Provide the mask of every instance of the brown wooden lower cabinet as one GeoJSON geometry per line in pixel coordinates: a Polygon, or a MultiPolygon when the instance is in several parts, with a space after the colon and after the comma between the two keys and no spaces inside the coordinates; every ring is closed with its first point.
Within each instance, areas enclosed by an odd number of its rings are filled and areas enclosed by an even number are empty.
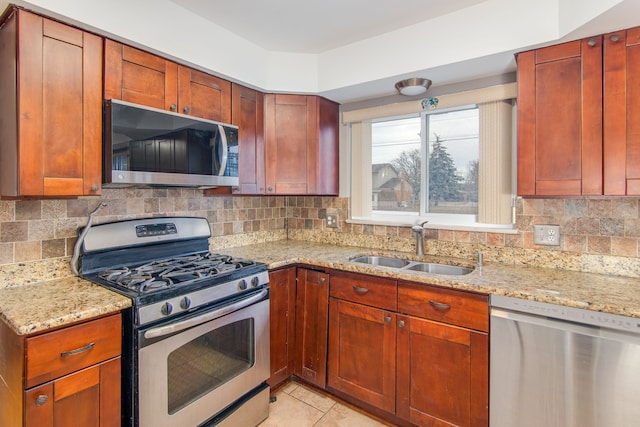
{"type": "Polygon", "coordinates": [[[398,315],[397,352],[397,395],[396,412],[398,416],[420,426],[488,426],[488,334],[467,329],[410,316],[398,315]]]}
{"type": "Polygon", "coordinates": [[[329,390],[359,401],[370,408],[386,411],[392,420],[403,420],[416,426],[488,426],[488,322],[489,316],[487,296],[418,283],[397,281],[397,300],[395,281],[357,274],[331,271],[328,382],[329,390]]]}
{"type": "Polygon", "coordinates": [[[395,349],[396,337],[396,314],[382,309],[331,298],[330,305],[328,383],[330,387],[389,412],[395,412],[396,383],[395,379],[396,353],[395,349]]]}
{"type": "Polygon", "coordinates": [[[28,336],[17,335],[4,322],[0,322],[0,376],[3,380],[0,386],[0,426],[50,427],[85,426],[116,427],[121,425],[121,314],[112,315],[38,335],[28,336]]]}
{"type": "Polygon", "coordinates": [[[269,272],[270,300],[270,360],[271,368],[269,386],[274,387],[286,380],[294,373],[295,339],[296,266],[269,272]]]}
{"type": "Polygon", "coordinates": [[[272,387],[292,376],[291,358],[294,358],[293,374],[307,382],[345,399],[397,425],[483,427],[488,426],[489,364],[489,308],[487,295],[445,288],[427,284],[334,270],[329,272],[299,267],[292,267],[270,272],[271,289],[272,387]],[[292,308],[295,304],[295,356],[292,351],[292,308]]]}
{"type": "Polygon", "coordinates": [[[305,268],[298,268],[297,279],[296,314],[296,353],[294,367],[295,374],[310,383],[322,388],[326,387],[327,357],[327,346],[328,324],[329,274],[323,272],[305,268]]]}
{"type": "Polygon", "coordinates": [[[120,384],[121,358],[117,357],[108,361],[25,391],[25,427],[98,426],[102,427],[109,426],[115,427],[120,425],[120,384]]]}

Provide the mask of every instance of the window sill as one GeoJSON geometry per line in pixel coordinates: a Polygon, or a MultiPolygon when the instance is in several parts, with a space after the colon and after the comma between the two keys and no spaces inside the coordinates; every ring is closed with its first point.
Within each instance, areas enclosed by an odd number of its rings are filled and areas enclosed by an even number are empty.
{"type": "MultiPolygon", "coordinates": [[[[441,223],[429,220],[424,226],[425,229],[438,229],[460,231],[465,231],[510,234],[517,234],[518,232],[514,225],[502,225],[474,223],[453,224],[441,223]]],[[[347,219],[346,222],[352,224],[389,226],[406,227],[410,227],[423,221],[426,218],[418,218],[415,216],[408,217],[388,216],[376,216],[375,218],[357,217],[347,219]]]]}

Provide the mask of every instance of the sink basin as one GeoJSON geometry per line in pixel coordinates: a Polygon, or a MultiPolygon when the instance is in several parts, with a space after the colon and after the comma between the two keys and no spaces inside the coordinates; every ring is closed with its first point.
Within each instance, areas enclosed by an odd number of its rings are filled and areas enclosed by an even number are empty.
{"type": "Polygon", "coordinates": [[[436,274],[449,275],[467,275],[475,270],[472,268],[446,264],[423,262],[391,257],[379,256],[361,256],[350,259],[354,262],[367,264],[375,266],[380,266],[400,269],[424,272],[436,274]]]}
{"type": "Polygon", "coordinates": [[[395,268],[401,268],[408,265],[410,261],[402,259],[390,257],[378,256],[362,256],[351,259],[351,261],[355,262],[368,264],[378,266],[390,267],[395,268]]]}
{"type": "Polygon", "coordinates": [[[419,271],[437,274],[450,275],[465,275],[470,273],[474,270],[471,268],[444,264],[432,263],[415,262],[405,268],[409,270],[419,271]]]}

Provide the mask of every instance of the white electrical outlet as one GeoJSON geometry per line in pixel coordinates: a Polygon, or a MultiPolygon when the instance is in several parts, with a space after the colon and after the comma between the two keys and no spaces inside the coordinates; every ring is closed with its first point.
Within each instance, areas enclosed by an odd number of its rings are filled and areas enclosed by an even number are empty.
{"type": "Polygon", "coordinates": [[[326,217],[326,226],[330,228],[338,228],[338,218],[336,214],[327,214],[326,217]]]}
{"type": "Polygon", "coordinates": [[[555,246],[560,245],[560,225],[534,225],[534,243],[541,245],[553,245],[555,246]]]}

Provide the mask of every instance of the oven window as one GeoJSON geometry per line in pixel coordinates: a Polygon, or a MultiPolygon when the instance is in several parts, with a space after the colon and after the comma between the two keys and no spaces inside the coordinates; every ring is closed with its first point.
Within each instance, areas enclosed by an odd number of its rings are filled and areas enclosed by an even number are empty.
{"type": "Polygon", "coordinates": [[[189,342],[170,353],[168,357],[168,413],[172,414],[251,368],[255,364],[254,334],[254,318],[248,318],[226,325],[205,334],[189,342]]]}

